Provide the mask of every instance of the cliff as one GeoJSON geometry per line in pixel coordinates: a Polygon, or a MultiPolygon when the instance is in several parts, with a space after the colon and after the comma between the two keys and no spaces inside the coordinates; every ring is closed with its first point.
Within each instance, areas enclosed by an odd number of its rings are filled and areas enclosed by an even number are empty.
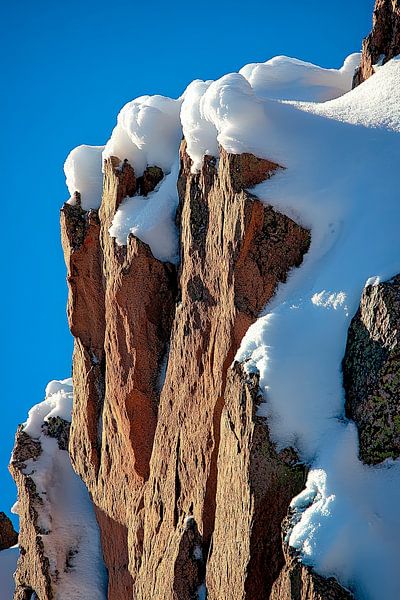
{"type": "Polygon", "coordinates": [[[358,85],[371,76],[377,68],[399,54],[400,48],[400,4],[399,0],[376,0],[373,15],[373,24],[371,33],[363,40],[361,62],[354,78],[354,86],[358,85]]]}
{"type": "MultiPolygon", "coordinates": [[[[222,473],[218,460],[235,473],[233,460],[238,451],[230,438],[232,425],[221,432],[221,419],[235,419],[238,399],[247,389],[240,372],[227,383],[228,369],[247,329],[292,266],[300,263],[309,243],[308,233],[243,190],[270,176],[278,166],[250,155],[227,155],[222,149],[217,168],[215,159],[207,158],[200,174],[191,175],[191,163],[182,144],[179,181],[181,257],[180,270],[154,259],[148,246],[130,235],[127,246],[118,247],[107,232],[119,200],[136,192],[133,169],[126,162],[119,170],[120,159],[110,159],[105,166],[103,199],[98,215],[67,204],[62,213],[63,241],[68,263],[70,288],[69,315],[71,327],[77,338],[74,356],[75,397],[70,446],[72,462],[87,485],[94,501],[103,538],[103,550],[109,574],[109,598],[121,598],[135,590],[135,597],[193,598],[207,571],[205,562],[216,527],[224,541],[220,550],[213,541],[214,579],[220,570],[216,555],[222,550],[227,561],[227,529],[233,533],[225,515],[216,513],[216,496],[232,484],[232,475],[222,473]],[[84,335],[90,319],[105,323],[104,354],[100,355],[96,343],[84,335]],[[87,229],[78,248],[71,248],[67,239],[76,239],[76,213],[80,213],[87,229]],[[105,373],[89,387],[86,383],[95,372],[93,364],[105,373]],[[99,289],[103,299],[96,294],[87,302],[86,290],[99,289]],[[221,441],[228,455],[224,461],[219,455],[221,441]],[[232,417],[227,412],[227,395],[232,406],[232,417]],[[88,461],[88,448],[95,459],[88,461]],[[85,273],[92,279],[87,285],[85,273]],[[97,407],[89,413],[88,406],[97,407]]],[[[265,462],[265,457],[257,457],[257,448],[242,437],[254,437],[255,401],[252,397],[239,422],[246,418],[249,424],[236,434],[246,456],[241,468],[249,472],[242,483],[238,481],[237,498],[231,509],[244,518],[242,503],[244,494],[249,494],[247,524],[243,523],[243,545],[247,543],[253,521],[263,518],[262,531],[268,545],[273,538],[279,551],[280,523],[292,496],[302,488],[297,475],[290,485],[290,468],[265,464],[264,469],[282,472],[276,489],[251,490],[260,485],[251,474],[253,461],[265,462]],[[263,507],[253,507],[252,498],[270,493],[283,503],[270,533],[267,515],[256,515],[263,507]]],[[[241,560],[243,594],[250,562],[258,572],[260,557],[253,556],[251,546],[241,560]]],[[[229,596],[228,582],[216,581],[208,587],[216,586],[214,597],[229,596]]],[[[261,537],[256,537],[253,552],[260,552],[261,537]]],[[[263,555],[264,571],[271,569],[267,555],[263,555]]],[[[237,540],[235,536],[230,543],[235,556],[237,540]]]]}
{"type": "Polygon", "coordinates": [[[325,69],[283,57],[247,67],[216,82],[194,82],[179,100],[144,96],[127,105],[106,147],[78,147],[69,157],[65,167],[72,197],[61,208],[61,236],[67,270],[69,327],[74,338],[73,379],[49,384],[44,402],[31,410],[27,423],[18,429],[10,468],[18,487],[20,528],[15,600],[85,600],[90,598],[114,600],[317,600],[396,597],[400,584],[393,561],[396,554],[392,533],[398,525],[394,512],[399,493],[400,418],[398,365],[399,277],[398,211],[395,200],[399,121],[398,103],[388,90],[397,89],[400,62],[389,60],[400,52],[398,2],[376,0],[373,31],[365,42],[351,92],[356,56],[351,56],[339,70],[325,69]],[[380,147],[381,168],[373,181],[369,180],[380,147]],[[382,54],[385,65],[374,74],[373,66],[382,54]],[[373,235],[378,251],[367,248],[373,235]]]}

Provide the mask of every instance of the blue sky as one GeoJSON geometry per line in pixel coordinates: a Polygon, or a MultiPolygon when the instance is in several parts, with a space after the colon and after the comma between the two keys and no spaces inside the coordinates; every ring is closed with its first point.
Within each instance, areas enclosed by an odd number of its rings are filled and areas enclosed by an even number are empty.
{"type": "Polygon", "coordinates": [[[62,164],[69,150],[82,143],[101,145],[108,139],[121,105],[137,96],[154,92],[177,98],[192,79],[214,79],[228,72],[236,71],[246,63],[264,61],[277,54],[286,54],[328,67],[340,67],[345,56],[360,49],[361,39],[370,31],[373,0],[337,0],[330,2],[288,0],[284,3],[249,0],[245,3],[222,0],[218,2],[140,2],[121,0],[117,3],[87,0],[60,2],[22,0],[18,3],[3,5],[0,27],[0,64],[3,82],[0,104],[2,120],[0,155],[2,175],[3,231],[0,239],[1,295],[1,359],[3,390],[3,408],[0,421],[0,509],[8,512],[15,499],[15,489],[6,469],[17,424],[25,420],[28,408],[43,399],[44,388],[49,380],[69,377],[71,366],[72,339],[68,330],[65,309],[66,298],[65,271],[59,236],[59,208],[67,197],[62,164]]]}

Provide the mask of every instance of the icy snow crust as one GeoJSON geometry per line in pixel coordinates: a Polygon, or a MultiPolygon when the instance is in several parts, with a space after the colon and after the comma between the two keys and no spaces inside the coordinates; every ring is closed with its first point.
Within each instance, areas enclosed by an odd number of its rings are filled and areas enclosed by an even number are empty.
{"type": "Polygon", "coordinates": [[[45,551],[45,555],[49,557],[51,573],[59,572],[58,579],[56,600],[79,600],[86,598],[107,599],[107,578],[103,560],[98,527],[90,497],[84,484],[72,468],[68,452],[59,449],[57,440],[46,435],[42,430],[43,424],[51,417],[59,417],[71,421],[72,398],[73,392],[71,378],[60,381],[51,381],[47,386],[45,400],[31,409],[24,430],[28,435],[39,440],[43,451],[38,459],[27,461],[25,473],[31,476],[43,501],[43,508],[39,515],[39,524],[47,533],[42,535],[45,551]],[[70,563],[66,571],[65,564],[65,548],[71,550],[70,563]]]}
{"type": "Polygon", "coordinates": [[[220,146],[232,153],[251,152],[287,167],[252,190],[259,198],[312,231],[312,245],[301,267],[294,271],[247,334],[235,359],[246,362],[248,370],[258,370],[265,399],[259,413],[269,418],[271,434],[278,447],[293,446],[311,467],[306,490],[292,501],[297,521],[287,540],[321,575],[334,576],[365,600],[394,600],[400,598],[400,573],[396,564],[400,548],[400,462],[388,460],[378,467],[366,467],[358,459],[356,426],[345,418],[341,368],[349,322],[357,308],[363,286],[387,279],[400,272],[400,216],[398,183],[400,112],[400,62],[396,58],[378,69],[375,75],[353,91],[349,91],[359,55],[350,55],[340,70],[326,69],[281,56],[259,65],[249,65],[214,82],[193,81],[179,100],[143,97],[125,106],[103,155],[129,159],[139,175],[148,163],[161,165],[167,175],[150,197],[126,199],[117,212],[110,233],[122,245],[130,232],[149,243],[155,255],[164,260],[176,260],[176,234],[172,218],[177,199],[174,190],[179,140],[183,131],[194,172],[200,170],[205,153],[218,156],[220,146]],[[159,128],[151,126],[150,101],[154,109],[159,128]],[[164,150],[156,156],[158,142],[164,150]]]}

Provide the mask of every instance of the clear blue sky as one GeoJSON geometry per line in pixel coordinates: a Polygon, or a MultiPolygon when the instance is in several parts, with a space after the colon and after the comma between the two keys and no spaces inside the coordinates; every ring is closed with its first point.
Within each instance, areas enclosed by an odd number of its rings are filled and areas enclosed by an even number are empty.
{"type": "Polygon", "coordinates": [[[204,2],[160,2],[69,0],[64,2],[23,0],[3,3],[0,27],[2,90],[0,101],[2,124],[0,147],[3,230],[0,237],[1,291],[1,359],[3,394],[0,424],[0,509],[8,512],[15,499],[15,489],[6,469],[17,424],[25,420],[28,408],[43,399],[44,388],[49,380],[69,377],[71,368],[72,340],[68,330],[65,309],[66,298],[65,271],[59,237],[59,208],[67,197],[62,164],[69,150],[82,143],[98,145],[105,143],[114,125],[117,113],[124,103],[139,95],[157,93],[177,97],[192,79],[214,79],[251,62],[264,61],[277,54],[286,54],[328,67],[340,67],[345,56],[360,49],[362,38],[370,31],[373,0],[336,0],[332,2],[288,0],[284,3],[263,0],[204,2]]]}

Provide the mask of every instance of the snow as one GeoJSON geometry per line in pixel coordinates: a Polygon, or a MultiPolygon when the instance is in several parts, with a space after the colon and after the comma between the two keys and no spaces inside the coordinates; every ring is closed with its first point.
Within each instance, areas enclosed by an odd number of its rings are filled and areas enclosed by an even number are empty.
{"type": "MultiPolygon", "coordinates": [[[[382,73],[376,72],[377,77],[367,79],[364,83],[353,90],[351,94],[351,103],[346,95],[333,101],[320,104],[304,104],[303,108],[308,111],[348,123],[370,127],[383,128],[387,130],[400,131],[400,105],[392,100],[398,96],[398,64],[399,58],[395,58],[385,65],[382,73]],[[378,85],[380,81],[384,85],[378,85]]],[[[381,71],[383,67],[378,69],[381,71]]]]}
{"type": "Polygon", "coordinates": [[[46,388],[46,395],[45,400],[31,408],[28,413],[28,419],[24,426],[24,431],[33,438],[39,438],[42,434],[42,424],[51,417],[60,417],[71,423],[72,413],[73,394],[72,385],[72,378],[63,380],[59,381],[54,380],[49,383],[46,388]]]}
{"type": "Polygon", "coordinates": [[[16,569],[16,566],[19,554],[19,550],[18,546],[14,546],[8,549],[0,551],[0,580],[1,600],[13,600],[15,585],[13,575],[16,569]]]}
{"type": "Polygon", "coordinates": [[[72,468],[68,451],[60,450],[56,439],[48,436],[42,430],[42,426],[52,415],[71,421],[72,391],[72,382],[70,378],[60,381],[51,381],[46,388],[46,399],[31,409],[24,431],[40,441],[42,452],[37,460],[31,459],[26,462],[25,474],[32,478],[43,501],[43,506],[38,515],[38,524],[46,533],[42,534],[45,555],[49,558],[51,571],[55,579],[57,573],[56,600],[79,600],[84,597],[105,600],[107,596],[107,578],[102,556],[99,531],[92,503],[85,485],[72,468]],[[65,567],[65,556],[70,551],[69,567],[65,567]]]}
{"type": "Polygon", "coordinates": [[[174,220],[178,203],[177,180],[179,169],[179,162],[175,160],[172,170],[160,183],[155,190],[147,196],[138,196],[128,197],[124,199],[116,213],[109,231],[111,236],[115,238],[118,245],[126,245],[128,237],[131,233],[149,245],[155,257],[162,261],[178,262],[179,253],[178,246],[178,235],[174,220]]]}
{"type": "Polygon", "coordinates": [[[176,159],[182,134],[179,117],[181,103],[181,99],[176,100],[158,95],[150,96],[146,95],[138,98],[125,105],[119,113],[116,126],[113,131],[110,139],[104,148],[103,159],[114,155],[122,160],[127,159],[134,168],[136,176],[141,176],[147,166],[159,166],[165,173],[169,173],[176,159]]]}
{"type": "Polygon", "coordinates": [[[292,507],[300,521],[295,525],[288,538],[290,545],[302,551],[304,563],[314,564],[317,556],[318,572],[327,576],[338,573],[342,582],[357,589],[357,598],[394,600],[399,598],[399,588],[398,563],[400,519],[398,508],[400,500],[400,462],[389,460],[384,464],[373,468],[362,464],[357,458],[358,445],[356,427],[351,423],[343,423],[338,426],[334,436],[327,440],[308,478],[306,490],[292,501],[292,507]]]}
{"type": "Polygon", "coordinates": [[[67,202],[71,204],[75,203],[73,195],[77,190],[81,195],[81,205],[84,210],[96,209],[100,207],[102,192],[102,180],[101,175],[103,146],[95,146],[81,145],[71,151],[66,160],[64,166],[64,170],[66,178],[66,183],[71,197],[67,202]]]}
{"type": "Polygon", "coordinates": [[[356,312],[364,285],[386,280],[400,272],[400,252],[397,166],[400,158],[399,126],[400,62],[397,58],[381,67],[374,76],[358,88],[335,100],[320,104],[264,101],[265,119],[260,123],[259,138],[253,140],[255,146],[265,140],[263,153],[287,168],[251,190],[260,198],[312,230],[311,247],[300,268],[294,271],[244,338],[235,360],[247,360],[246,368],[259,371],[265,399],[259,414],[268,417],[271,434],[278,447],[294,446],[311,468],[306,491],[293,501],[299,519],[289,538],[290,544],[300,550],[304,560],[322,574],[333,576],[366,600],[394,600],[400,596],[400,575],[393,562],[400,551],[400,521],[397,508],[400,498],[400,461],[388,461],[377,467],[367,467],[358,460],[357,435],[354,425],[345,418],[341,368],[350,318],[356,312]]]}
{"type": "Polygon", "coordinates": [[[297,59],[284,56],[277,56],[264,63],[248,64],[238,72],[247,79],[258,96],[263,98],[287,100],[298,100],[320,102],[337,98],[351,89],[354,73],[360,62],[360,53],[354,53],[347,57],[340,69],[326,69],[297,59]]]}
{"type": "Polygon", "coordinates": [[[199,172],[205,155],[219,156],[219,144],[232,153],[248,152],[261,153],[264,144],[254,143],[259,125],[264,119],[263,98],[268,97],[285,99],[308,100],[334,98],[350,89],[353,73],[359,61],[359,54],[349,56],[340,69],[326,69],[288,57],[277,57],[265,63],[248,65],[238,73],[229,74],[216,81],[193,81],[179,99],[173,99],[159,95],[139,97],[126,104],[119,113],[116,125],[105,147],[80,146],[70,153],[64,166],[72,204],[74,191],[80,191],[82,206],[85,210],[100,208],[102,181],[102,160],[114,155],[122,161],[126,158],[134,168],[136,176],[140,177],[147,166],[160,166],[166,176],[154,192],[145,198],[141,196],[125,199],[118,209],[109,232],[119,245],[126,245],[130,233],[148,244],[155,257],[163,261],[178,262],[177,235],[174,220],[177,204],[176,182],[179,168],[179,147],[183,132],[187,143],[187,151],[193,162],[192,172],[199,172]]]}

